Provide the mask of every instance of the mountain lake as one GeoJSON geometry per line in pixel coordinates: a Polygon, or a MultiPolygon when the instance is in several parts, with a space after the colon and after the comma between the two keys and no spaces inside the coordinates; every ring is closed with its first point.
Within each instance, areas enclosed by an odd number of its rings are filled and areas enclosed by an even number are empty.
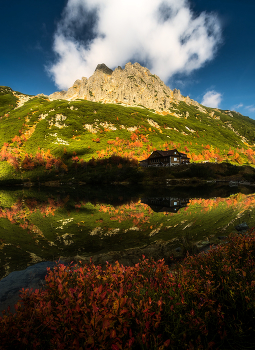
{"type": "Polygon", "coordinates": [[[71,186],[67,188],[44,188],[0,189],[0,279],[4,278],[13,271],[22,270],[39,262],[78,257],[86,258],[116,251],[124,253],[132,248],[151,246],[156,242],[170,242],[172,249],[178,251],[183,243],[183,239],[190,240],[204,244],[216,241],[232,232],[236,232],[235,227],[244,221],[251,229],[255,222],[255,188],[242,186],[223,186],[212,182],[202,186],[162,187],[141,187],[113,186],[101,187],[71,186]]]}

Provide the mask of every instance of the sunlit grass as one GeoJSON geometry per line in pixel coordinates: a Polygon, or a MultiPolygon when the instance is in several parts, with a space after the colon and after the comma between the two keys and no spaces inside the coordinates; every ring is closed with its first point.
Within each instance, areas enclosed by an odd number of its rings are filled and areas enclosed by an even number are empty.
{"type": "MultiPolygon", "coordinates": [[[[5,181],[12,179],[20,182],[30,180],[35,181],[53,179],[68,172],[71,178],[75,175],[73,154],[75,153],[78,171],[87,182],[93,178],[92,171],[88,175],[84,168],[91,159],[106,160],[113,156],[137,160],[145,159],[155,150],[167,150],[175,148],[186,153],[192,162],[198,162],[207,161],[220,163],[226,161],[239,165],[246,164],[255,165],[255,153],[253,145],[255,136],[255,124],[253,120],[233,112],[231,117],[226,111],[207,109],[208,113],[214,112],[214,118],[200,111],[194,106],[181,102],[176,107],[178,119],[172,115],[159,115],[145,108],[127,107],[114,104],[105,104],[83,100],[75,101],[56,100],[52,101],[36,97],[28,101],[21,107],[14,109],[16,101],[10,89],[4,88],[0,93],[0,98],[3,102],[3,110],[0,114],[0,180],[5,181]],[[12,167],[6,167],[6,163],[12,167]],[[190,114],[187,119],[186,113],[190,114]]],[[[103,172],[107,172],[106,182],[111,182],[119,175],[119,181],[129,180],[122,175],[120,170],[111,172],[103,166],[97,166],[98,173],[95,177],[95,181],[101,182],[103,172]]],[[[202,168],[192,168],[183,175],[189,177],[209,178],[214,176],[213,172],[206,166],[202,168]]],[[[246,179],[253,181],[254,175],[251,169],[246,175],[246,179]]],[[[225,169],[230,176],[235,169],[225,169]]],[[[139,178],[139,172],[135,172],[132,178],[139,178]]],[[[154,173],[152,169],[149,169],[152,177],[154,173]]]]}

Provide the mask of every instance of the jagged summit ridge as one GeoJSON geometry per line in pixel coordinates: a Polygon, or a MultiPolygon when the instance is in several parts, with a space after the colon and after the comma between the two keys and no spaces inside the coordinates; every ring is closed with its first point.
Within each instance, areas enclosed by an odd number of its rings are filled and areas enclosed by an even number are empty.
{"type": "Polygon", "coordinates": [[[96,71],[101,71],[106,74],[111,75],[113,72],[114,71],[109,68],[103,63],[102,64],[98,64],[95,70],[96,71]]]}
{"type": "Polygon", "coordinates": [[[171,90],[158,76],[154,75],[145,67],[143,67],[137,62],[133,64],[130,62],[126,64],[124,69],[119,66],[113,71],[104,64],[98,64],[92,76],[87,79],[84,77],[80,80],[76,80],[74,84],[67,91],[55,92],[48,97],[52,100],[59,99],[73,100],[78,99],[83,99],[95,102],[110,103],[119,103],[130,106],[136,106],[140,105],[158,112],[162,112],[169,113],[170,109],[173,108],[172,103],[178,103],[181,101],[197,106],[199,109],[204,111],[199,103],[181,95],[180,90],[175,89],[171,90]]]}

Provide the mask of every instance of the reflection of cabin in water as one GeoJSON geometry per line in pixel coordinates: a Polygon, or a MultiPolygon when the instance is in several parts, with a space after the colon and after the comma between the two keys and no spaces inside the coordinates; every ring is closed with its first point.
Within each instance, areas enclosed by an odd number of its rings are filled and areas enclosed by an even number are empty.
{"type": "Polygon", "coordinates": [[[175,149],[167,151],[163,151],[157,150],[153,152],[152,153],[146,160],[140,161],[140,165],[143,166],[147,167],[154,166],[170,166],[183,164],[187,164],[190,162],[190,158],[188,158],[186,154],[180,152],[175,149]]]}
{"type": "Polygon", "coordinates": [[[141,201],[143,203],[149,205],[154,212],[176,212],[181,208],[186,207],[189,202],[189,198],[183,198],[163,197],[151,197],[149,198],[142,198],[141,201]]]}

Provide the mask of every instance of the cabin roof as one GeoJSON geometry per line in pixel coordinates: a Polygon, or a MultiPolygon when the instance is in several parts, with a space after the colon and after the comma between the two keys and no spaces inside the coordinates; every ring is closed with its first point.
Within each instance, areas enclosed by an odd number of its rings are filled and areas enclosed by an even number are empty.
{"type": "Polygon", "coordinates": [[[187,155],[187,154],[179,152],[179,154],[183,157],[188,158],[187,155]]]}
{"type": "Polygon", "coordinates": [[[180,153],[182,152],[177,151],[177,149],[173,149],[173,150],[164,151],[158,150],[154,151],[149,157],[150,158],[152,154],[158,153],[159,155],[163,157],[168,156],[178,156],[186,158],[188,158],[186,154],[184,153],[180,153]]]}
{"type": "Polygon", "coordinates": [[[159,154],[163,156],[174,155],[179,155],[179,152],[176,150],[163,151],[157,150],[156,152],[160,153],[159,154]],[[175,152],[178,154],[173,153],[175,152]]]}
{"type": "Polygon", "coordinates": [[[157,150],[152,153],[152,154],[156,152],[157,153],[159,153],[159,155],[164,156],[176,155],[180,155],[180,152],[179,152],[175,149],[167,151],[165,151],[157,150]],[[175,152],[178,154],[173,153],[175,152]]]}

